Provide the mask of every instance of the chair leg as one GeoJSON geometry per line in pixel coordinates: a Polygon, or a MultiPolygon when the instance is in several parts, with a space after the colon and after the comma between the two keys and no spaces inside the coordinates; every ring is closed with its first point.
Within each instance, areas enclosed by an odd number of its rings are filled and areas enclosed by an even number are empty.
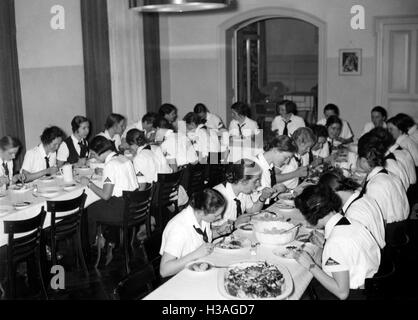
{"type": "Polygon", "coordinates": [[[76,235],[75,234],[75,239],[77,251],[78,260],[81,264],[81,266],[86,276],[88,277],[89,275],[88,269],[86,264],[82,248],[81,241],[81,232],[79,229],[76,235]]]}
{"type": "Polygon", "coordinates": [[[35,253],[36,265],[36,266],[39,278],[41,290],[41,292],[45,300],[48,300],[48,296],[46,290],[45,284],[44,283],[42,270],[40,256],[39,250],[35,253]]]}
{"type": "Polygon", "coordinates": [[[134,225],[132,228],[132,234],[131,238],[130,245],[132,252],[134,252],[134,242],[136,234],[136,228],[134,225]]]}
{"type": "Polygon", "coordinates": [[[16,299],[16,269],[17,265],[12,263],[8,264],[8,288],[8,292],[6,296],[9,299],[16,299]]]}
{"type": "Polygon", "coordinates": [[[97,232],[96,235],[97,239],[96,243],[97,247],[97,256],[96,261],[94,265],[95,269],[97,269],[100,261],[101,255],[100,234],[101,236],[101,226],[100,224],[97,228],[97,232]]]}
{"type": "Polygon", "coordinates": [[[123,234],[123,246],[125,258],[125,266],[126,274],[128,275],[130,274],[129,261],[129,249],[128,240],[129,234],[128,229],[121,228],[121,230],[123,234]]]}

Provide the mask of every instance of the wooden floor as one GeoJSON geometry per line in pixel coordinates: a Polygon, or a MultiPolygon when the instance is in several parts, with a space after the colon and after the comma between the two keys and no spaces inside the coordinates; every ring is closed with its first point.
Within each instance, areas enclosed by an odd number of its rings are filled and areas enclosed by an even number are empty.
{"type": "MultiPolygon", "coordinates": [[[[123,258],[119,250],[115,250],[115,256],[111,263],[107,266],[103,266],[96,270],[89,263],[89,276],[85,277],[82,272],[66,269],[66,289],[57,291],[48,288],[48,295],[50,300],[105,300],[118,299],[114,294],[114,291],[120,281],[125,278],[124,269],[123,258]]],[[[401,267],[397,275],[390,299],[401,300],[418,300],[418,220],[415,220],[410,232],[411,240],[404,252],[401,267]]],[[[24,276],[18,276],[18,296],[22,299],[37,299],[37,296],[33,294],[26,284],[26,280],[24,276]]],[[[141,249],[137,248],[131,266],[133,274],[137,269],[138,271],[144,263],[141,249]]],[[[64,253],[64,258],[61,262],[65,267],[72,264],[71,254],[64,253]]],[[[328,299],[329,295],[320,288],[315,288],[319,299],[328,299]]],[[[305,294],[302,299],[311,299],[311,295],[305,294]]],[[[158,286],[160,282],[158,280],[153,286],[158,286]]],[[[158,242],[154,249],[158,250],[158,242]]],[[[92,251],[93,259],[95,253],[92,251]]]]}

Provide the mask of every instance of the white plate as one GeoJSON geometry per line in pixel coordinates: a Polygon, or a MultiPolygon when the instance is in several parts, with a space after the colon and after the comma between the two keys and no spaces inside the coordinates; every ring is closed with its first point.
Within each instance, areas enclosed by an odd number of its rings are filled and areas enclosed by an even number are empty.
{"type": "Polygon", "coordinates": [[[77,189],[78,185],[74,182],[75,183],[71,183],[63,185],[63,189],[66,191],[71,191],[77,189]]]}
{"type": "MultiPolygon", "coordinates": [[[[249,249],[251,245],[251,241],[247,239],[243,239],[241,238],[235,237],[234,241],[238,241],[242,244],[240,248],[222,248],[217,245],[225,239],[225,237],[224,237],[217,239],[213,242],[215,244],[214,251],[218,252],[229,253],[242,253],[249,250],[249,249]]],[[[228,236],[226,241],[224,242],[228,242],[229,241],[227,240],[231,238],[228,236]]]]}
{"type": "Polygon", "coordinates": [[[200,274],[201,274],[205,273],[214,269],[214,265],[212,263],[205,261],[195,261],[188,263],[185,267],[185,269],[193,273],[200,274]],[[203,265],[204,269],[199,269],[199,267],[202,267],[203,265]],[[196,267],[196,269],[194,268],[192,267],[196,267]]]}
{"type": "Polygon", "coordinates": [[[14,205],[13,205],[16,210],[21,210],[26,208],[31,205],[31,202],[27,201],[22,202],[14,203],[14,205]]]}
{"type": "Polygon", "coordinates": [[[53,198],[59,195],[61,193],[58,191],[41,191],[43,192],[37,191],[39,192],[34,193],[36,192],[33,193],[35,197],[39,196],[47,198],[53,198]]]}
{"type": "Polygon", "coordinates": [[[240,297],[234,296],[229,293],[225,287],[225,278],[228,273],[232,269],[236,267],[240,268],[244,268],[252,265],[256,265],[260,263],[264,263],[264,261],[248,261],[230,265],[227,269],[220,269],[218,273],[218,289],[223,296],[229,299],[238,300],[282,300],[288,297],[292,293],[293,289],[293,281],[291,276],[287,268],[279,264],[275,263],[274,264],[277,268],[282,274],[284,279],[284,288],[281,294],[275,297],[271,298],[262,298],[240,297]]]}
{"type": "Polygon", "coordinates": [[[0,216],[4,216],[12,212],[15,209],[11,206],[5,205],[0,205],[0,216]]]}
{"type": "Polygon", "coordinates": [[[39,180],[43,182],[49,183],[54,181],[54,177],[52,176],[45,176],[39,179],[39,180]]]}
{"type": "Polygon", "coordinates": [[[280,209],[278,210],[287,211],[291,211],[296,209],[295,206],[287,203],[279,203],[281,202],[274,204],[274,207],[280,209]]]}

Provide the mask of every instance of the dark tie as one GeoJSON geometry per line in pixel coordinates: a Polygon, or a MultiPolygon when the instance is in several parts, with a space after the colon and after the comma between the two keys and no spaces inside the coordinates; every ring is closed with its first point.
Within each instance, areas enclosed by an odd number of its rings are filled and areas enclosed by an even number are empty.
{"type": "Polygon", "coordinates": [[[4,173],[6,177],[9,177],[9,170],[6,162],[2,162],[4,163],[2,165],[4,169],[4,173]]]}
{"type": "Polygon", "coordinates": [[[311,164],[313,162],[314,158],[312,151],[313,150],[309,150],[309,164],[311,164]]]}
{"type": "Polygon", "coordinates": [[[330,154],[331,153],[333,149],[334,145],[334,140],[333,139],[329,141],[328,140],[329,149],[330,154]]]}
{"type": "Polygon", "coordinates": [[[288,135],[288,125],[291,121],[292,120],[287,121],[283,120],[285,124],[283,132],[283,135],[288,135]]]}
{"type": "Polygon", "coordinates": [[[271,186],[272,187],[277,184],[275,170],[274,165],[270,170],[271,186]]]}
{"type": "Polygon", "coordinates": [[[302,159],[295,156],[294,157],[294,158],[296,161],[299,167],[301,167],[302,163],[302,159]]]}
{"type": "Polygon", "coordinates": [[[207,237],[206,228],[205,231],[202,231],[201,228],[194,226],[193,226],[196,232],[202,236],[203,238],[203,240],[206,244],[208,241],[208,235],[207,237]]]}
{"type": "Polygon", "coordinates": [[[237,214],[237,218],[242,215],[241,201],[239,199],[235,198],[234,201],[236,202],[237,214]]]}
{"type": "Polygon", "coordinates": [[[86,140],[80,140],[78,143],[80,147],[80,158],[85,158],[87,157],[88,149],[87,145],[85,141],[86,140]]]}
{"type": "Polygon", "coordinates": [[[243,136],[242,127],[246,126],[245,125],[245,123],[241,125],[239,124],[238,123],[239,134],[242,139],[243,136]]]}
{"type": "Polygon", "coordinates": [[[47,170],[49,167],[50,169],[49,159],[48,155],[47,157],[46,155],[45,158],[44,157],[45,160],[47,170]]]}

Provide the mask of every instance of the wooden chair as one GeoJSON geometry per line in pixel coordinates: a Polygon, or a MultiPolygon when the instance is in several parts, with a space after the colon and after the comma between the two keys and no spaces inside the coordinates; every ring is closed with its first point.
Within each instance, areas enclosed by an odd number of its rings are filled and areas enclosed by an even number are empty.
{"type": "Polygon", "coordinates": [[[369,278],[365,280],[365,288],[367,300],[377,300],[388,299],[392,297],[394,292],[393,288],[395,276],[395,264],[391,262],[386,263],[382,261],[383,265],[382,264],[377,274],[374,275],[373,278],[369,278]]]}
{"type": "Polygon", "coordinates": [[[173,216],[178,213],[178,191],[181,179],[183,174],[183,170],[174,173],[168,174],[158,174],[158,180],[156,184],[154,195],[152,201],[152,211],[156,221],[156,230],[162,231],[169,220],[173,216]],[[169,209],[167,208],[173,205],[174,207],[174,212],[170,213],[169,209]]]}
{"type": "Polygon", "coordinates": [[[84,207],[87,196],[84,191],[79,197],[73,199],[60,201],[47,201],[47,211],[51,213],[51,226],[46,234],[47,241],[51,247],[51,257],[52,265],[57,265],[57,245],[58,241],[67,240],[71,239],[76,249],[76,265],[79,266],[79,261],[84,272],[88,277],[88,269],[83,255],[81,236],[81,223],[84,212],[84,207]],[[58,215],[56,213],[64,213],[66,212],[72,212],[68,214],[58,215]]]}
{"type": "Polygon", "coordinates": [[[4,230],[5,234],[8,234],[7,255],[8,283],[8,298],[12,299],[16,299],[16,270],[19,263],[23,261],[28,261],[32,259],[39,281],[41,294],[46,299],[48,299],[45,286],[44,284],[41,263],[41,234],[46,214],[43,206],[41,212],[36,216],[27,220],[11,221],[4,221],[4,230]],[[23,233],[28,233],[21,237],[14,237],[18,234],[25,234],[23,233]]]}
{"type": "Polygon", "coordinates": [[[206,171],[207,165],[201,164],[197,164],[189,166],[188,171],[189,169],[189,178],[188,185],[186,190],[189,197],[194,193],[197,192],[202,191],[205,187],[205,181],[206,171]]]}
{"type": "Polygon", "coordinates": [[[225,174],[226,166],[224,156],[224,154],[220,152],[218,153],[210,153],[209,157],[208,174],[208,182],[206,186],[210,188],[212,188],[217,185],[224,182],[225,180],[225,174]]]}
{"type": "MultiPolygon", "coordinates": [[[[147,237],[151,237],[151,203],[154,187],[152,184],[146,189],[141,191],[137,190],[131,192],[123,191],[123,197],[125,201],[123,220],[118,222],[105,222],[97,221],[97,235],[101,234],[101,225],[115,226],[119,227],[121,238],[121,244],[123,249],[126,274],[130,274],[130,269],[129,265],[130,255],[129,250],[130,246],[133,247],[133,242],[136,235],[136,227],[145,223],[146,229],[147,237]],[[132,234],[131,241],[129,241],[129,230],[132,230],[132,234]]],[[[97,259],[94,267],[97,268],[100,262],[101,254],[100,244],[98,242],[98,250],[97,259]]]]}
{"type": "Polygon", "coordinates": [[[117,286],[114,290],[113,294],[115,299],[122,300],[140,300],[154,289],[153,283],[156,279],[154,270],[152,264],[148,263],[138,271],[132,274],[128,275],[125,279],[121,280],[117,286]]]}

